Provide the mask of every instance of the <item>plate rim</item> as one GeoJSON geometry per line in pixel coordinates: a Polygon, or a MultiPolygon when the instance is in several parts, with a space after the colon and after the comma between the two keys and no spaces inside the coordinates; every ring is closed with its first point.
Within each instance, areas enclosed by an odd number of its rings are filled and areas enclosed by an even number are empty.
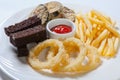
{"type": "MultiPolygon", "coordinates": [[[[16,12],[11,15],[10,15],[6,18],[0,23],[0,29],[3,28],[1,26],[3,26],[6,21],[11,18],[15,16],[15,15],[20,13],[21,12],[25,11],[25,10],[34,8],[36,6],[32,6],[32,7],[25,8],[16,12]]],[[[0,64],[0,69],[3,75],[4,72],[5,76],[7,76],[13,80],[21,80],[19,79],[13,75],[11,74],[0,64]]]]}

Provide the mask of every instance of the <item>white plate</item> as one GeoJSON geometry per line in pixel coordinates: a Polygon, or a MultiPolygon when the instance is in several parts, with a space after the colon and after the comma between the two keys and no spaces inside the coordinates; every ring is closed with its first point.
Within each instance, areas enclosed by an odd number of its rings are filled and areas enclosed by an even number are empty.
{"type": "MultiPolygon", "coordinates": [[[[14,47],[10,44],[9,39],[5,34],[4,31],[4,27],[6,27],[17,22],[21,21],[26,18],[32,9],[33,8],[30,8],[23,10],[10,17],[0,25],[0,67],[2,70],[4,72],[9,76],[14,79],[17,80],[62,80],[60,79],[65,80],[96,80],[100,79],[103,80],[120,80],[120,52],[118,51],[117,57],[113,59],[107,60],[104,61],[102,65],[103,66],[101,66],[95,70],[90,72],[87,74],[80,76],[81,75],[71,76],[67,76],[61,75],[63,76],[57,75],[48,75],[43,73],[39,73],[35,71],[28,65],[24,59],[21,59],[17,57],[15,51],[13,49],[14,47]]],[[[85,7],[81,6],[77,4],[72,4],[72,7],[70,3],[70,5],[64,4],[70,8],[74,9],[77,12],[83,10],[81,11],[85,12],[89,10],[93,8],[85,7]]]]}

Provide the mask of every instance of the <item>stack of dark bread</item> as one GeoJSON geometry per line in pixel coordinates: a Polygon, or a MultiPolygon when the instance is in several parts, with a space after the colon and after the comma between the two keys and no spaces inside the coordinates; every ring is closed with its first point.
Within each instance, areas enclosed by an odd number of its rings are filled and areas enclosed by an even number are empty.
{"type": "Polygon", "coordinates": [[[41,19],[37,18],[37,16],[32,16],[34,17],[31,17],[21,22],[14,25],[10,26],[7,28],[5,28],[5,30],[6,34],[10,37],[10,41],[16,48],[17,46],[18,56],[27,56],[28,54],[27,44],[31,43],[32,42],[40,42],[46,39],[46,34],[45,27],[42,27],[41,24],[41,19]]]}

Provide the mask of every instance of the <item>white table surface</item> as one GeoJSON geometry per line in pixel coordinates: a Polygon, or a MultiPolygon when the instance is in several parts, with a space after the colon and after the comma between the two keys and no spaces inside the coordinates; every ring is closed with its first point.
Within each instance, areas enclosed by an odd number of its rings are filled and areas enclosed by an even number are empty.
{"type": "MultiPolygon", "coordinates": [[[[99,10],[103,11],[109,15],[113,17],[114,17],[120,21],[120,0],[57,0],[58,1],[69,4],[71,4],[72,7],[72,3],[74,3],[76,1],[81,5],[85,6],[89,6],[99,10]]],[[[47,2],[50,1],[54,1],[52,0],[0,0],[0,23],[10,16],[19,11],[25,8],[32,7],[30,6],[35,6],[35,5],[43,3],[47,1],[47,2]]],[[[6,80],[10,80],[8,79],[3,79],[6,80]]],[[[0,80],[4,80],[2,79],[0,78],[0,80]]],[[[0,74],[1,76],[1,71],[0,74]]],[[[4,74],[3,76],[5,77],[4,74]]]]}

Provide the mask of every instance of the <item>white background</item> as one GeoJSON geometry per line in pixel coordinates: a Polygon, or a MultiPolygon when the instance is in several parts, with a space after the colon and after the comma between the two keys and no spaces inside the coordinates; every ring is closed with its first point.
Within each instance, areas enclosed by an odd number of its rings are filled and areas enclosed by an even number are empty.
{"type": "MultiPolygon", "coordinates": [[[[56,0],[61,2],[64,3],[71,4],[72,7],[72,3],[76,2],[80,4],[81,5],[85,6],[89,6],[96,9],[104,12],[112,17],[113,17],[119,20],[120,22],[120,0],[56,0]]],[[[54,1],[52,0],[0,0],[0,23],[10,16],[19,11],[26,8],[34,6],[38,4],[39,4],[43,3],[47,1],[47,2],[50,1],[54,1]]],[[[3,80],[7,80],[9,79],[5,79],[3,80]]]]}

